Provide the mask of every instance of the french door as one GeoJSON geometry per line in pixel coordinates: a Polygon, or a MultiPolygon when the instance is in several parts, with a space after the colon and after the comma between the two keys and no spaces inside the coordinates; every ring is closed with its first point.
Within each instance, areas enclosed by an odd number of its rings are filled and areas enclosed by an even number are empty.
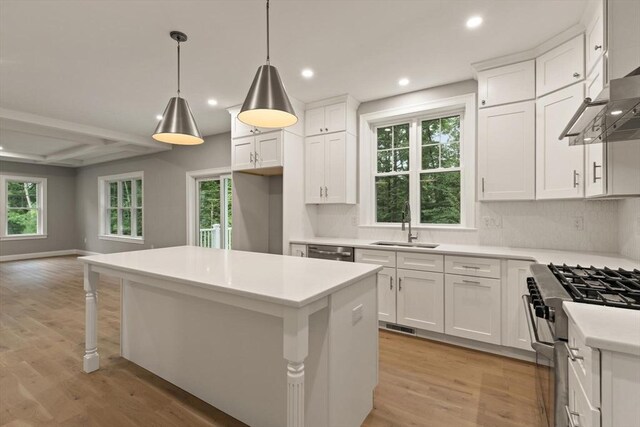
{"type": "Polygon", "coordinates": [[[196,231],[195,241],[198,246],[222,249],[231,249],[232,245],[231,235],[232,229],[232,182],[231,175],[224,175],[212,177],[204,177],[196,179],[196,193],[197,197],[196,202],[196,231]]]}

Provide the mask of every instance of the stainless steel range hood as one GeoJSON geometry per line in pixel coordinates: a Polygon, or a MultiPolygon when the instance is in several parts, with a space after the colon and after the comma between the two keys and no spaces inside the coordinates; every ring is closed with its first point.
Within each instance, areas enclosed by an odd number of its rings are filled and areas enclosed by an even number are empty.
{"type": "MultiPolygon", "coordinates": [[[[611,80],[608,93],[608,99],[585,99],[559,137],[560,141],[567,137],[570,145],[579,145],[595,143],[640,140],[640,66],[623,78],[611,80]]],[[[607,97],[607,91],[604,91],[601,97],[607,97]]]]}

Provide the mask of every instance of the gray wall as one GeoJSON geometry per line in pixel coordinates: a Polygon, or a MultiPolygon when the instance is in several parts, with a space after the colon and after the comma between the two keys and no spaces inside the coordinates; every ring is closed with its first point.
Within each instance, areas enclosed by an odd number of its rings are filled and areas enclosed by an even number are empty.
{"type": "Polygon", "coordinates": [[[203,145],[186,147],[176,146],[170,151],[94,165],[78,169],[77,177],[77,249],[106,253],[186,244],[186,171],[224,167],[229,167],[231,163],[231,154],[230,133],[206,137],[203,145]],[[144,244],[118,242],[99,239],[98,200],[98,176],[144,171],[144,244]]]}
{"type": "Polygon", "coordinates": [[[0,174],[34,176],[47,178],[47,238],[43,239],[14,240],[0,242],[0,255],[9,255],[75,249],[77,244],[76,211],[76,170],[70,168],[23,163],[0,161],[0,174]]]}

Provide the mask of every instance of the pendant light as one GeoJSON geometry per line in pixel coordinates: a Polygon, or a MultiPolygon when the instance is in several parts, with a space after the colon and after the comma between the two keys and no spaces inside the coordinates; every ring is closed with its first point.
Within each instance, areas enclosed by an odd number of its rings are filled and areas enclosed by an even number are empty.
{"type": "Polygon", "coordinates": [[[286,92],[276,68],[270,64],[269,39],[269,0],[266,2],[267,34],[267,51],[266,64],[259,67],[245,100],[238,115],[238,119],[247,125],[266,128],[284,128],[295,124],[298,120],[286,92]]]}
{"type": "Polygon", "coordinates": [[[177,96],[171,98],[152,137],[156,140],[167,143],[179,145],[195,145],[203,143],[203,139],[193,117],[186,100],[180,97],[180,42],[187,42],[187,35],[178,31],[170,31],[170,37],[177,42],[177,96]]]}

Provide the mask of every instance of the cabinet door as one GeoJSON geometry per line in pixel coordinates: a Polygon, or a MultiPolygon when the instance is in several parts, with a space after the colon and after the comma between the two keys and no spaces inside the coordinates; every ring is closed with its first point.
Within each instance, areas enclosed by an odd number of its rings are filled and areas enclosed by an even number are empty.
{"type": "Polygon", "coordinates": [[[593,100],[597,98],[604,89],[604,82],[605,74],[604,59],[600,59],[595,66],[591,71],[587,77],[585,84],[586,88],[586,96],[593,100]]]}
{"type": "Polygon", "coordinates": [[[378,302],[378,319],[381,321],[396,323],[396,272],[395,268],[385,268],[378,273],[377,280],[378,302]]]}
{"type": "Polygon", "coordinates": [[[340,133],[324,135],[324,153],[325,157],[324,172],[324,189],[325,203],[346,203],[346,133],[342,132],[340,133]]]}
{"type": "Polygon", "coordinates": [[[283,165],[282,150],[282,132],[279,131],[266,134],[261,134],[255,137],[255,148],[256,152],[255,157],[256,167],[259,168],[278,167],[283,165]]]}
{"type": "Polygon", "coordinates": [[[606,193],[606,187],[605,183],[606,175],[605,148],[603,143],[594,143],[585,145],[585,197],[592,197],[601,196],[606,193]]]}
{"type": "Polygon", "coordinates": [[[253,135],[253,132],[250,132],[255,128],[245,124],[237,119],[237,111],[236,114],[232,115],[232,137],[235,138],[244,137],[253,135]]]}
{"type": "Polygon", "coordinates": [[[255,167],[254,161],[255,143],[255,137],[245,137],[245,138],[232,139],[232,170],[241,170],[254,169],[255,167]]]}
{"type": "Polygon", "coordinates": [[[584,79],[584,39],[582,34],[544,54],[536,59],[536,93],[538,97],[572,84],[583,79],[584,79]]]}
{"type": "Polygon", "coordinates": [[[506,308],[505,317],[503,323],[505,330],[503,345],[522,349],[532,351],[525,312],[522,301],[522,296],[528,293],[526,281],[527,277],[531,276],[530,268],[531,262],[509,260],[507,263],[507,278],[505,286],[505,294],[506,308]]]}
{"type": "Polygon", "coordinates": [[[324,117],[325,119],[325,132],[337,132],[346,131],[346,103],[342,103],[338,104],[332,105],[325,107],[324,117]]]}
{"type": "Polygon", "coordinates": [[[535,196],[535,101],[528,101],[519,103],[485,109],[481,109],[478,114],[478,156],[479,200],[533,200],[535,196]]]}
{"type": "Polygon", "coordinates": [[[397,274],[398,285],[397,294],[397,323],[403,325],[436,332],[444,332],[444,303],[443,274],[408,270],[398,269],[397,274]]]}
{"type": "Polygon", "coordinates": [[[585,51],[586,55],[585,59],[587,73],[591,70],[596,63],[603,55],[605,49],[604,42],[605,25],[604,18],[604,2],[598,1],[593,11],[593,14],[589,22],[587,23],[585,35],[586,41],[585,51]]]}
{"type": "Polygon", "coordinates": [[[462,276],[445,274],[445,333],[452,335],[495,344],[501,344],[501,322],[500,279],[494,279],[462,276]]]}
{"type": "Polygon", "coordinates": [[[324,179],[325,161],[324,136],[318,135],[305,138],[305,202],[315,204],[324,202],[324,179]]]}
{"type": "Polygon", "coordinates": [[[324,129],[325,127],[325,108],[323,107],[307,110],[305,114],[305,135],[308,136],[321,134],[325,133],[324,129]]]}
{"type": "Polygon", "coordinates": [[[535,98],[535,61],[532,60],[484,71],[478,73],[478,87],[480,104],[480,108],[527,100],[535,98]]]}
{"type": "Polygon", "coordinates": [[[579,83],[538,99],[536,109],[536,195],[538,199],[557,199],[580,198],[584,195],[583,177],[584,145],[568,146],[568,137],[561,141],[557,139],[583,100],[583,84],[579,83]]]}

